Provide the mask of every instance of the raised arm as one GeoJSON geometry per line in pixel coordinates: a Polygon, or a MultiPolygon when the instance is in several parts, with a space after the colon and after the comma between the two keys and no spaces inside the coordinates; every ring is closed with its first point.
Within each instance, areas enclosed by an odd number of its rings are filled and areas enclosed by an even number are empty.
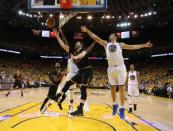
{"type": "Polygon", "coordinates": [[[96,42],[94,41],[87,49],[87,53],[90,53],[93,49],[94,47],[96,42]]]}
{"type": "Polygon", "coordinates": [[[69,46],[66,45],[61,39],[58,32],[56,31],[58,30],[54,30],[57,40],[62,48],[67,52],[69,52],[69,46]]]}
{"type": "Polygon", "coordinates": [[[149,41],[147,43],[143,44],[131,45],[123,43],[121,43],[121,47],[122,49],[133,50],[144,48],[150,48],[154,45],[149,41]]]}
{"type": "Polygon", "coordinates": [[[106,47],[104,46],[106,46],[108,42],[106,40],[102,40],[102,39],[92,32],[86,27],[84,26],[82,26],[81,29],[82,32],[86,32],[90,37],[102,46],[106,47]]]}
{"type": "Polygon", "coordinates": [[[70,55],[72,59],[77,60],[82,59],[84,56],[85,58],[85,56],[87,53],[87,51],[82,51],[81,53],[76,56],[75,56],[72,54],[70,55]]]}

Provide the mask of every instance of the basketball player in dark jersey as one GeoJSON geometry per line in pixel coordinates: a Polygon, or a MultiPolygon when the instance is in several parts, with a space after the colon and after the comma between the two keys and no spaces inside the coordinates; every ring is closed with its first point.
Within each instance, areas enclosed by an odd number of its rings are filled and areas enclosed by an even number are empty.
{"type": "MultiPolygon", "coordinates": [[[[43,114],[46,110],[48,108],[45,106],[48,101],[53,99],[55,97],[58,87],[58,86],[61,81],[63,77],[62,72],[60,66],[60,64],[58,63],[55,64],[55,69],[51,72],[48,74],[49,78],[51,82],[48,92],[47,96],[44,101],[40,109],[40,110],[43,114]]],[[[52,105],[52,102],[51,102],[47,105],[50,106],[52,105]]]]}
{"type": "Polygon", "coordinates": [[[23,88],[22,90],[23,79],[21,74],[19,70],[17,70],[15,75],[14,76],[15,81],[13,85],[13,87],[11,87],[9,91],[5,96],[7,97],[13,89],[17,87],[21,89],[21,96],[23,96],[23,88]]]}
{"type": "MultiPolygon", "coordinates": [[[[70,59],[70,55],[69,51],[70,49],[69,50],[69,45],[66,38],[65,37],[65,36],[61,29],[60,29],[58,33],[56,28],[54,28],[54,32],[56,35],[58,41],[60,45],[69,55],[69,59],[70,59]],[[61,34],[62,39],[60,38],[59,33],[61,34]]],[[[73,75],[69,75],[71,76],[67,79],[71,79],[76,73],[77,75],[78,69],[75,68],[79,68],[75,66],[78,66],[74,63],[76,65],[71,64],[73,63],[73,59],[72,61],[69,62],[68,60],[68,67],[71,73],[73,73],[73,75]]],[[[87,52],[90,53],[93,49],[95,45],[95,41],[87,48],[87,52]]],[[[61,105],[63,101],[64,101],[66,96],[65,94],[64,95],[60,101],[58,103],[58,107],[59,105],[60,109],[62,109],[62,105],[61,105]]],[[[70,102],[70,105],[73,105],[73,95],[72,90],[74,89],[68,89],[71,91],[70,94],[70,100],[71,98],[70,102]]],[[[71,46],[71,51],[72,53],[72,49],[73,49],[71,46]]],[[[67,94],[68,93],[67,91],[66,95],[67,94]]],[[[74,85],[76,85],[75,83],[74,85]]]]}
{"type": "Polygon", "coordinates": [[[67,81],[67,82],[64,87],[63,87],[61,92],[57,94],[54,100],[57,102],[58,102],[59,98],[63,96],[68,91],[70,86],[76,83],[76,84],[80,85],[81,97],[80,105],[78,106],[77,110],[69,114],[72,116],[83,116],[83,107],[85,102],[87,98],[87,93],[86,89],[89,82],[90,82],[93,75],[93,73],[92,68],[88,59],[88,50],[85,50],[82,42],[76,42],[74,50],[70,47],[69,48],[69,52],[70,56],[74,61],[78,67],[79,69],[78,73],[73,77],[72,78],[71,80],[67,81]]]}

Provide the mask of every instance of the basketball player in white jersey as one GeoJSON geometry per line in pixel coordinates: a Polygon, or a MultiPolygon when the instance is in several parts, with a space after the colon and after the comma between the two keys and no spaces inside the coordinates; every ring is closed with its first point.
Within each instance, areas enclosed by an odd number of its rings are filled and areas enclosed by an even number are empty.
{"type": "MultiPolygon", "coordinates": [[[[64,87],[65,83],[70,80],[77,74],[79,69],[78,68],[76,64],[74,63],[73,59],[69,57],[68,61],[67,70],[68,73],[63,83],[59,85],[62,87],[64,87]]],[[[73,111],[73,91],[76,87],[76,84],[72,84],[74,85],[71,85],[69,90],[71,90],[66,93],[66,94],[70,94],[68,96],[70,100],[70,108],[69,113],[73,111]]],[[[54,31],[56,35],[56,37],[61,47],[68,53],[69,53],[69,46],[64,43],[59,36],[59,34],[55,28],[54,31]]],[[[87,49],[88,53],[89,52],[94,48],[95,45],[95,42],[93,42],[87,49]]],[[[86,112],[89,111],[89,108],[87,100],[84,105],[84,109],[86,112]]],[[[58,90],[58,94],[60,91],[61,90],[58,90]]],[[[63,35],[62,37],[64,37],[63,35]]],[[[62,89],[61,87],[60,89],[62,89]]]]}
{"type": "Polygon", "coordinates": [[[108,62],[108,70],[107,70],[109,82],[111,86],[111,92],[113,103],[113,115],[116,115],[119,105],[117,104],[116,97],[116,87],[119,87],[120,97],[120,103],[121,105],[119,109],[120,117],[121,119],[125,119],[124,109],[125,95],[124,86],[126,82],[127,73],[125,64],[124,63],[124,59],[122,53],[122,49],[132,50],[144,48],[148,48],[152,47],[152,44],[149,42],[145,43],[147,44],[135,45],[130,45],[123,43],[118,43],[117,41],[117,37],[115,34],[111,34],[109,37],[109,42],[105,40],[103,40],[93,33],[87,28],[84,26],[81,27],[82,32],[86,32],[89,36],[102,46],[105,48],[108,62]]]}
{"type": "Polygon", "coordinates": [[[129,113],[132,113],[133,112],[133,108],[135,112],[137,108],[136,96],[137,98],[139,95],[139,85],[140,83],[139,72],[135,70],[135,68],[133,64],[131,64],[130,67],[130,69],[127,76],[127,80],[128,92],[128,99],[129,103],[128,101],[129,107],[129,113]]]}

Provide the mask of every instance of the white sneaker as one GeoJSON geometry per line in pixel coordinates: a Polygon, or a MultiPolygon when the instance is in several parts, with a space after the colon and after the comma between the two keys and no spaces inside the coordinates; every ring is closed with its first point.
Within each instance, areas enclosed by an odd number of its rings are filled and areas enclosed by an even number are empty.
{"type": "Polygon", "coordinates": [[[44,114],[46,112],[47,108],[46,106],[41,110],[41,114],[44,114]]]}

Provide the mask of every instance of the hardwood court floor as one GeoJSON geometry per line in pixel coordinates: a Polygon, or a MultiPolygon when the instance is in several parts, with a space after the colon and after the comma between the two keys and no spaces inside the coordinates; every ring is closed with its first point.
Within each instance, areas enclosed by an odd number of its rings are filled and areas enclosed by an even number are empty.
{"type": "MultiPolygon", "coordinates": [[[[56,104],[53,104],[45,114],[44,116],[39,113],[40,102],[45,98],[47,92],[47,88],[40,88],[38,89],[25,89],[24,97],[20,97],[20,91],[15,91],[8,97],[3,97],[6,91],[0,92],[0,131],[8,131],[12,130],[23,131],[81,131],[97,131],[95,130],[104,131],[131,131],[135,130],[144,131],[153,131],[158,129],[167,131],[168,130],[173,130],[173,100],[157,97],[142,95],[138,98],[138,111],[133,114],[129,114],[126,110],[126,120],[121,120],[117,114],[114,118],[111,114],[112,111],[111,106],[110,91],[106,90],[88,90],[89,95],[88,100],[90,111],[85,113],[85,117],[80,117],[70,118],[67,116],[68,106],[66,102],[63,105],[65,110],[61,111],[58,109],[56,104]]],[[[78,99],[79,95],[75,94],[75,100],[78,104],[79,100],[78,99]]]]}

